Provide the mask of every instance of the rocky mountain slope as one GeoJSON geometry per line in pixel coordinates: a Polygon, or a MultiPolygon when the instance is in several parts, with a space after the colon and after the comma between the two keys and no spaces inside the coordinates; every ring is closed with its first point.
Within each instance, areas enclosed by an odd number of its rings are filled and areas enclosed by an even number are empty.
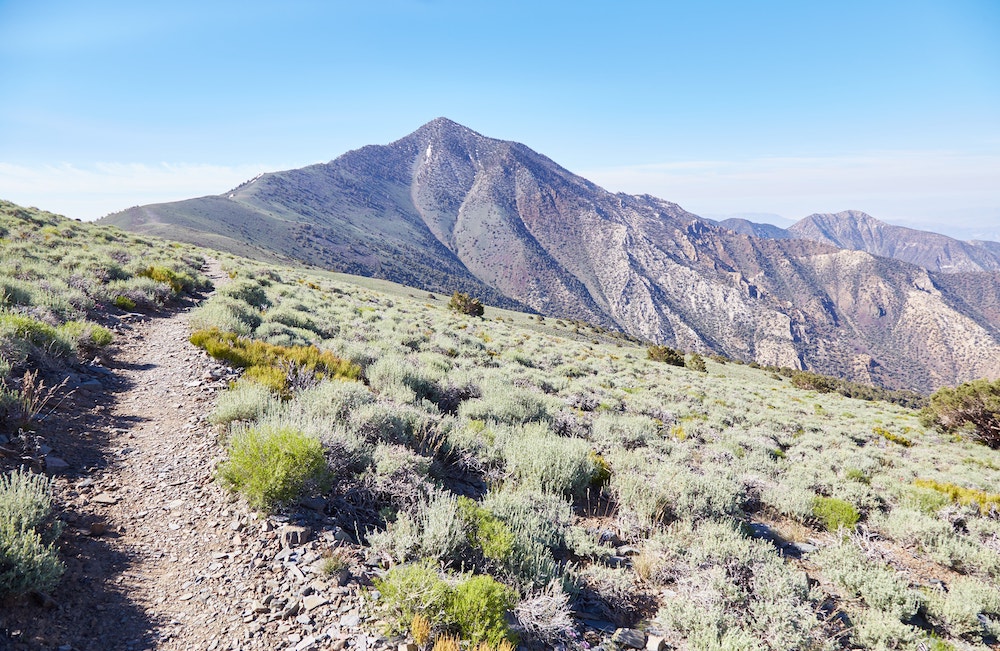
{"type": "Polygon", "coordinates": [[[935,233],[886,224],[860,211],[846,211],[834,214],[812,214],[788,228],[788,233],[794,237],[823,242],[845,249],[864,251],[878,256],[894,258],[917,265],[929,270],[952,273],[987,271],[992,272],[1000,271],[1000,243],[972,241],[966,242],[935,233]]]}
{"type": "Polygon", "coordinates": [[[709,223],[664,199],[610,193],[521,144],[488,138],[441,117],[393,144],[360,148],[328,163],[260,176],[224,195],[130,209],[104,219],[124,228],[245,251],[253,247],[331,269],[393,280],[435,291],[469,290],[493,304],[523,306],[545,314],[590,321],[690,350],[711,351],[761,363],[812,369],[893,387],[928,389],[977,377],[1000,377],[1000,324],[975,293],[998,284],[997,276],[950,280],[916,266],[807,239],[775,239],[746,235],[709,223]]]}
{"type": "Polygon", "coordinates": [[[771,224],[733,218],[714,223],[739,233],[772,239],[805,239],[825,243],[843,249],[862,251],[878,256],[892,258],[913,264],[935,272],[955,273],[1000,271],[1000,243],[987,241],[962,241],[940,234],[892,225],[881,221],[861,211],[850,210],[831,214],[812,214],[786,229],[771,224]]]}

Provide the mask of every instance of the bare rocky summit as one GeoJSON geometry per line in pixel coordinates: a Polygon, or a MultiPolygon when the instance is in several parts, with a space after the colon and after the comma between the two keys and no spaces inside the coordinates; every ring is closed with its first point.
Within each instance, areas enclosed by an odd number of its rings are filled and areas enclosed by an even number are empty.
{"type": "Polygon", "coordinates": [[[695,216],[673,203],[647,195],[611,194],[523,145],[489,138],[441,117],[394,143],[353,150],[326,164],[263,175],[223,195],[130,209],[104,219],[125,228],[264,257],[289,258],[340,271],[383,278],[433,291],[463,290],[500,306],[526,307],[544,314],[599,323],[656,342],[773,365],[808,369],[890,387],[925,390],[974,378],[1000,376],[1000,322],[993,307],[978,300],[982,292],[995,297],[1000,278],[985,254],[976,258],[949,244],[935,265],[918,266],[890,258],[907,247],[885,248],[885,229],[855,217],[849,235],[828,225],[848,221],[812,219],[789,230],[789,239],[752,229],[739,233],[695,216]],[[940,274],[949,261],[971,273],[940,274]]]}

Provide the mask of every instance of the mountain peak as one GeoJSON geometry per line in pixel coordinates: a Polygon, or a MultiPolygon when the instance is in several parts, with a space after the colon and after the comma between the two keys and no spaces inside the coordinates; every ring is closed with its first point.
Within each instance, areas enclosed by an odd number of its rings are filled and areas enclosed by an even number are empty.
{"type": "Polygon", "coordinates": [[[445,117],[437,117],[417,129],[412,135],[423,135],[440,138],[455,137],[467,137],[486,138],[482,135],[465,126],[445,117]]]}

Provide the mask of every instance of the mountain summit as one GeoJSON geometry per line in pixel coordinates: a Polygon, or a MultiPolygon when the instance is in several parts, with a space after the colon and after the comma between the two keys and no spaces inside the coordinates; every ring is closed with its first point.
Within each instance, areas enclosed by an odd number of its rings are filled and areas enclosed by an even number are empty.
{"type": "Polygon", "coordinates": [[[335,270],[383,278],[434,291],[460,290],[475,293],[487,302],[604,324],[656,342],[770,364],[806,368],[888,386],[927,389],[976,377],[1000,376],[1000,285],[995,274],[941,274],[863,251],[841,250],[833,240],[775,239],[747,235],[707,222],[672,203],[654,197],[610,193],[522,144],[489,138],[443,117],[392,143],[353,150],[328,163],[263,175],[222,195],[133,208],[104,219],[121,227],[265,257],[289,258],[335,270]]]}

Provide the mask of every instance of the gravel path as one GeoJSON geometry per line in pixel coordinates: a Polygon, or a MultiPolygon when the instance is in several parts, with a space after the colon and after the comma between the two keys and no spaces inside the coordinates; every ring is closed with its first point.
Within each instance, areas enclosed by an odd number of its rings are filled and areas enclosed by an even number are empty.
{"type": "MultiPolygon", "coordinates": [[[[363,563],[362,550],[318,511],[303,510],[292,523],[280,516],[262,520],[212,481],[212,471],[220,456],[216,429],[204,420],[216,396],[234,375],[189,344],[188,307],[172,314],[124,323],[118,328],[117,354],[77,379],[77,392],[38,428],[45,445],[68,464],[58,480],[56,499],[68,524],[59,544],[68,571],[51,596],[0,608],[0,649],[50,649],[64,651],[230,649],[286,649],[395,648],[395,642],[364,633],[358,586],[369,582],[372,567],[363,563]],[[335,550],[348,563],[348,572],[327,575],[321,559],[335,550]]],[[[226,281],[217,263],[209,270],[215,282],[226,281]]]]}

